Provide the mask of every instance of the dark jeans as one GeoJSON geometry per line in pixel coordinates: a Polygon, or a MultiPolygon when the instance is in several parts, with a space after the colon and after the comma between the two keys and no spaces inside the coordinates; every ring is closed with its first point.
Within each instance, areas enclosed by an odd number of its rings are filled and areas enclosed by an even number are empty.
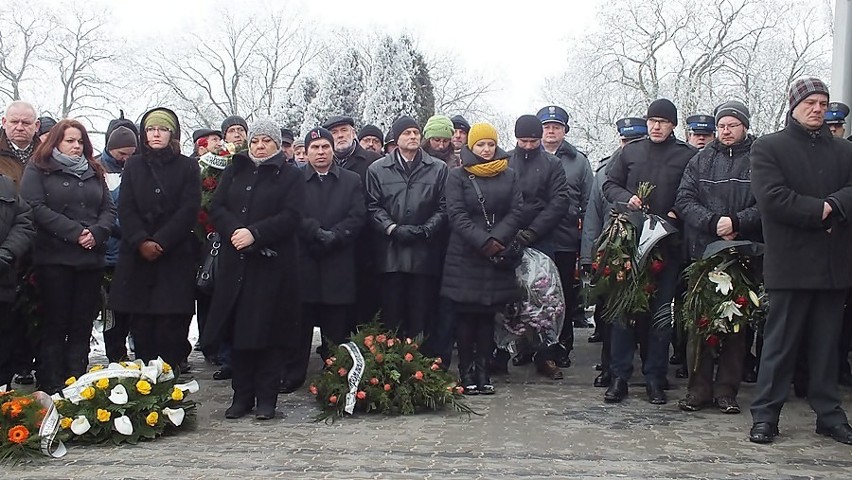
{"type": "Polygon", "coordinates": [[[57,265],[44,265],[37,268],[42,311],[40,360],[37,375],[39,387],[48,393],[54,393],[60,389],[67,377],[84,375],[88,364],[89,344],[94,320],[100,301],[100,287],[103,277],[103,269],[78,269],[73,267],[57,265]]]}
{"type": "Polygon", "coordinates": [[[747,337],[745,330],[735,334],[729,334],[722,341],[718,358],[714,359],[712,349],[706,346],[703,338],[697,340],[692,333],[688,342],[687,355],[686,359],[689,371],[688,391],[701,402],[709,402],[716,398],[727,396],[736,398],[742,377],[747,337]],[[700,357],[696,369],[696,345],[700,345],[698,354],[700,357]],[[714,382],[714,367],[717,362],[718,365],[714,382]]]}
{"type": "Polygon", "coordinates": [[[187,340],[186,334],[191,318],[184,314],[155,315],[143,314],[132,314],[131,319],[131,332],[134,338],[135,352],[135,357],[146,362],[160,357],[176,369],[180,363],[186,358],[187,340]]]}
{"type": "Polygon", "coordinates": [[[563,290],[565,305],[565,317],[562,329],[559,336],[559,341],[565,346],[569,353],[574,349],[574,342],[573,316],[577,306],[577,294],[575,286],[575,280],[577,252],[556,252],[554,256],[554,260],[558,270],[563,290]]]}
{"type": "Polygon", "coordinates": [[[402,338],[415,338],[419,335],[431,330],[437,303],[440,279],[435,276],[405,273],[386,273],[382,275],[383,291],[381,322],[391,331],[397,331],[397,335],[402,338]]]}
{"type": "Polygon", "coordinates": [[[647,383],[661,385],[665,383],[667,374],[669,346],[672,334],[671,315],[671,304],[677,285],[679,274],[679,265],[674,261],[668,261],[656,280],[657,290],[650,302],[650,314],[635,316],[635,327],[628,327],[618,319],[614,321],[612,331],[611,356],[611,371],[613,375],[628,382],[633,372],[633,359],[636,347],[637,338],[634,330],[641,330],[647,327],[647,334],[638,339],[639,343],[647,342],[647,353],[643,361],[643,372],[647,383]]]}
{"type": "Polygon", "coordinates": [[[458,350],[458,367],[461,375],[471,374],[474,364],[481,373],[487,375],[488,360],[491,356],[494,331],[494,312],[457,312],[455,325],[456,339],[458,350]]]}
{"type": "Polygon", "coordinates": [[[767,293],[771,299],[764,332],[764,339],[755,397],[751,406],[753,421],[777,424],[784,404],[787,398],[794,371],[794,364],[800,342],[806,342],[809,377],[807,395],[808,401],[817,415],[817,425],[829,428],[848,422],[841,405],[837,381],[837,341],[830,341],[840,336],[846,292],[841,290],[771,290],[767,293]]]}
{"type": "Polygon", "coordinates": [[[442,360],[442,368],[448,369],[451,365],[454,340],[454,315],[453,302],[446,297],[439,297],[436,320],[433,324],[431,330],[427,333],[422,350],[425,355],[432,357],[440,357],[442,360]]]}
{"type": "Polygon", "coordinates": [[[246,350],[236,349],[232,350],[231,364],[233,371],[232,383],[233,395],[233,404],[249,409],[256,405],[258,411],[275,408],[280,384],[280,366],[283,360],[283,349],[277,348],[269,348],[256,350],[246,350]]]}
{"type": "Polygon", "coordinates": [[[11,310],[12,304],[9,302],[0,302],[0,387],[6,385],[8,390],[12,390],[10,383],[14,374],[13,351],[14,345],[21,340],[16,333],[19,330],[15,328],[14,319],[11,310]]]}

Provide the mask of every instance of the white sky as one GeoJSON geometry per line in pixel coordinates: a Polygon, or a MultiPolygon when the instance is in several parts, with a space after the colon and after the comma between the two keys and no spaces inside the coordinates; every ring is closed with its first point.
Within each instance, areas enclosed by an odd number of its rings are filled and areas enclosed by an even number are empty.
{"type": "MultiPolygon", "coordinates": [[[[545,104],[541,94],[542,80],[564,68],[571,35],[581,33],[593,20],[596,1],[560,0],[515,2],[492,2],[476,0],[434,0],[426,2],[404,2],[389,0],[337,0],[305,1],[291,0],[289,6],[306,17],[305,27],[319,31],[341,27],[355,29],[387,31],[391,34],[408,33],[416,39],[421,50],[457,56],[471,75],[480,74],[497,80],[498,93],[489,100],[503,113],[515,116],[536,111],[545,104]]],[[[178,34],[189,26],[201,22],[215,29],[215,24],[205,19],[218,5],[224,16],[229,11],[262,11],[265,5],[277,6],[282,3],[253,0],[232,0],[228,2],[205,0],[148,0],[144,2],[113,1],[108,4],[115,14],[115,25],[131,37],[155,35],[161,38],[178,34]]]]}

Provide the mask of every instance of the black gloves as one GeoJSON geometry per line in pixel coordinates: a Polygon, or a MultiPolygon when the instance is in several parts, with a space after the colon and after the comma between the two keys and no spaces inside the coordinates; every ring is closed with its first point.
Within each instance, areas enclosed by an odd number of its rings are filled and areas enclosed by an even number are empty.
{"type": "Polygon", "coordinates": [[[325,229],[319,228],[315,236],[316,241],[325,248],[331,247],[335,242],[337,238],[335,233],[325,229]]]}
{"type": "Polygon", "coordinates": [[[516,237],[517,241],[523,246],[528,246],[533,243],[537,240],[537,234],[532,230],[528,229],[524,229],[519,231],[516,237]]]}
{"type": "Polygon", "coordinates": [[[401,244],[409,244],[419,240],[427,238],[425,231],[422,226],[412,225],[398,225],[391,233],[392,238],[401,244]]]}

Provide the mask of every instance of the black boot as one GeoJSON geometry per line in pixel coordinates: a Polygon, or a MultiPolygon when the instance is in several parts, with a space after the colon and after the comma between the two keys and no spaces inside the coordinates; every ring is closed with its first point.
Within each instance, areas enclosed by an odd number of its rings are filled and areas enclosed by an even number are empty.
{"type": "Polygon", "coordinates": [[[602,371],[594,380],[594,387],[598,387],[600,388],[605,387],[609,387],[612,379],[611,375],[609,371],[602,371]]]}
{"type": "Polygon", "coordinates": [[[495,389],[491,381],[488,368],[488,356],[477,353],[475,363],[476,381],[479,393],[485,395],[495,394],[495,389]]]}
{"type": "Polygon", "coordinates": [[[464,363],[460,361],[459,363],[460,383],[464,389],[464,395],[478,395],[479,392],[475,376],[475,367],[473,363],[464,363]]]}
{"type": "Polygon", "coordinates": [[[508,363],[510,359],[510,354],[508,350],[500,348],[496,348],[491,363],[491,372],[495,375],[508,375],[508,363]]]}
{"type": "Polygon", "coordinates": [[[628,382],[617,377],[613,377],[610,385],[604,395],[604,401],[608,403],[618,403],[628,396],[628,382]]]}

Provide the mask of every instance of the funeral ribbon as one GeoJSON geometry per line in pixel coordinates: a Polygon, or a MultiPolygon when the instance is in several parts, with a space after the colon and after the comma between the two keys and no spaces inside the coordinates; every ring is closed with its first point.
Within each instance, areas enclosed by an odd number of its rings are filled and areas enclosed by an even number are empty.
{"type": "Polygon", "coordinates": [[[341,345],[349,354],[353,361],[353,365],[348,374],[348,379],[349,391],[346,395],[346,400],[344,409],[346,413],[353,414],[356,401],[356,396],[365,368],[365,361],[357,345],[353,342],[349,342],[341,345]]]}
{"type": "Polygon", "coordinates": [[[67,452],[64,443],[56,438],[60,428],[60,416],[51,397],[41,391],[37,391],[32,394],[47,411],[42,421],[41,427],[39,429],[40,449],[43,454],[55,458],[62,458],[67,452]]]}

